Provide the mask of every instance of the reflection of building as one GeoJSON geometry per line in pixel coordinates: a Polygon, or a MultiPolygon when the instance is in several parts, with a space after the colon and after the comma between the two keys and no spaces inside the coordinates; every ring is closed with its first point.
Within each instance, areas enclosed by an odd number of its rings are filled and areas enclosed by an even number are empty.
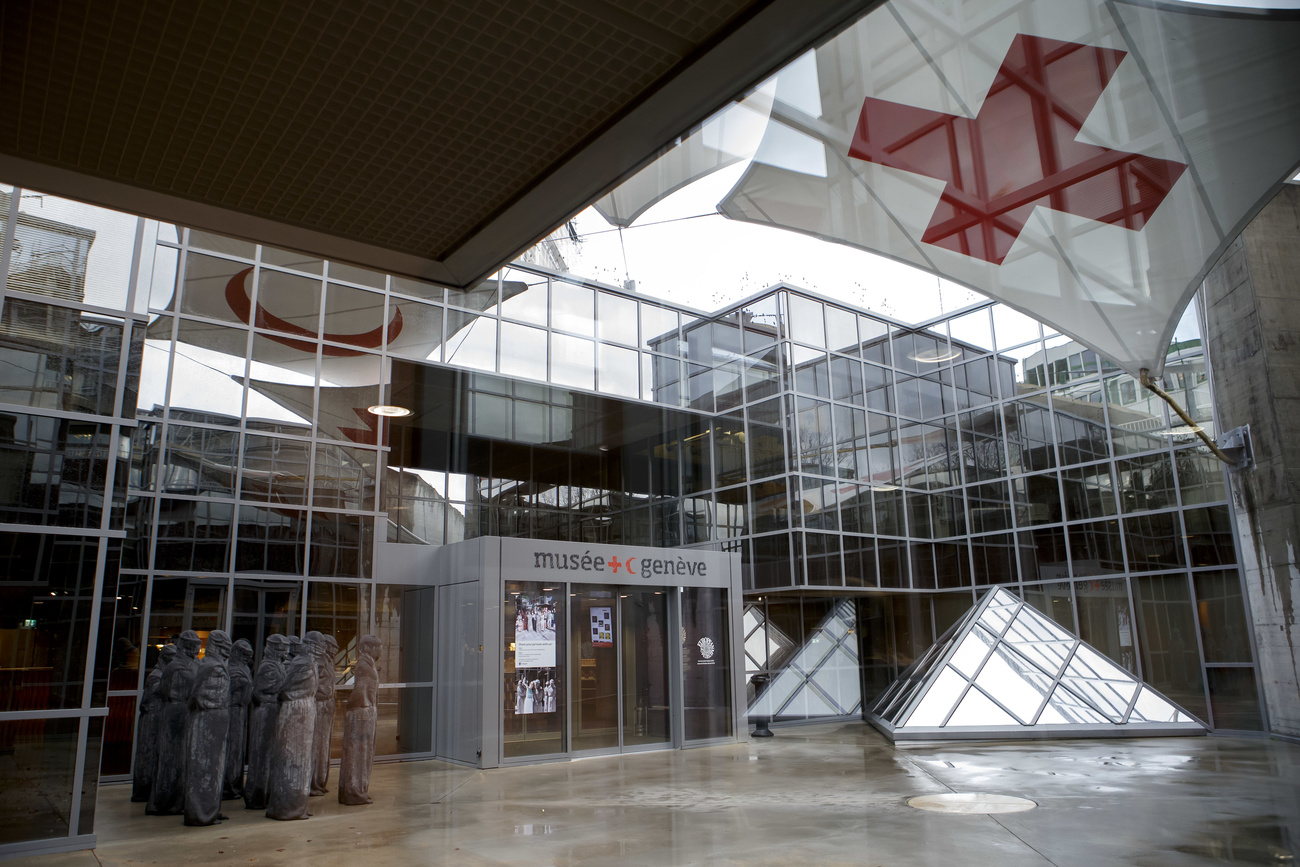
{"type": "MultiPolygon", "coordinates": [[[[5,709],[31,712],[21,725],[2,717],[4,749],[59,760],[67,771],[24,783],[54,807],[32,826],[39,837],[76,836],[86,829],[66,820],[71,791],[129,773],[137,692],[160,644],[179,631],[225,628],[259,646],[268,634],[323,630],[340,641],[335,675],[346,690],[359,634],[381,634],[380,756],[442,756],[431,726],[440,696],[434,661],[440,595],[402,570],[422,548],[495,535],[593,545],[708,549],[739,553],[745,575],[743,634],[747,671],[774,675],[755,707],[784,719],[856,714],[992,584],[1002,584],[1218,729],[1261,728],[1255,671],[1221,466],[1170,425],[1162,407],[1129,398],[1122,376],[1042,337],[1006,339],[990,306],[919,326],[902,325],[783,285],[710,315],[521,265],[465,293],[85,207],[79,210],[88,226],[123,221],[140,244],[107,251],[89,230],[66,230],[76,256],[47,256],[8,285],[1,321],[0,493],[5,709]],[[54,260],[90,270],[110,251],[97,285],[93,309],[54,260]],[[375,415],[380,405],[410,410],[406,418],[375,415]]],[[[510,735],[542,738],[548,755],[672,742],[662,682],[628,669],[641,701],[601,705],[599,724],[568,733],[529,714],[510,735]]],[[[561,708],[606,664],[583,666],[581,641],[555,684],[561,708]]],[[[658,631],[683,613],[649,590],[626,617],[658,631]]],[[[1199,347],[1184,346],[1172,374],[1190,374],[1188,402],[1207,407],[1199,347]]],[[[717,644],[721,612],[699,610],[689,647],[717,644]]],[[[614,590],[573,597],[577,613],[613,606],[614,590]]],[[[645,641],[646,670],[667,667],[668,649],[645,641]]]]}
{"type": "MultiPolygon", "coordinates": [[[[1113,414],[1121,416],[1125,409],[1134,413],[1132,419],[1119,422],[1118,426],[1134,430],[1159,430],[1163,426],[1151,420],[1162,415],[1162,401],[1141,386],[1135,378],[1119,370],[1106,359],[1099,360],[1097,354],[1072,340],[1032,354],[1025,359],[1025,383],[1034,386],[1064,386],[1076,380],[1094,380],[1099,368],[1105,376],[1106,400],[1113,414]]],[[[1164,387],[1194,419],[1212,435],[1214,430],[1213,409],[1209,391],[1209,379],[1201,339],[1176,340],[1170,345],[1163,374],[1164,387]]],[[[1100,403],[1100,394],[1086,387],[1079,400],[1100,403]]],[[[1190,432],[1177,427],[1174,433],[1190,438],[1190,432]]]]}

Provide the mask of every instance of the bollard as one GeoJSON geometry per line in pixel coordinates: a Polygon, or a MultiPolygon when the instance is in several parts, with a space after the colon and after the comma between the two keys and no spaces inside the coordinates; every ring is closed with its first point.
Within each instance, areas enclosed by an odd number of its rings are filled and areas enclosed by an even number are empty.
{"type": "MultiPolygon", "coordinates": [[[[752,737],[765,738],[775,736],[768,727],[770,720],[769,716],[751,716],[750,720],[754,723],[755,729],[750,733],[752,737]]],[[[770,681],[770,676],[759,672],[750,679],[755,688],[755,698],[759,696],[770,681]]]]}

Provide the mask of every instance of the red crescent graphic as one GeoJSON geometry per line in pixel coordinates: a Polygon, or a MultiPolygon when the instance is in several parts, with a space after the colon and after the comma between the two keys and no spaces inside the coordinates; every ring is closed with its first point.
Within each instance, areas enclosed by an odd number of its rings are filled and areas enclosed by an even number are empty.
{"type": "MultiPolygon", "coordinates": [[[[253,305],[244,287],[246,277],[254,269],[250,267],[239,272],[228,282],[225,293],[226,302],[232,311],[245,323],[310,338],[310,341],[270,335],[265,336],[278,343],[306,352],[315,352],[315,333],[273,315],[258,303],[256,310],[256,319],[253,323],[253,305]]],[[[369,349],[380,349],[385,336],[385,329],[381,326],[367,332],[351,334],[340,334],[326,333],[322,336],[326,340],[369,349]]],[[[387,328],[387,337],[390,341],[399,335],[403,326],[403,319],[399,308],[394,307],[393,316],[387,328]]],[[[325,345],[322,350],[324,356],[347,357],[364,355],[360,351],[325,345]]]]}
{"type": "Polygon", "coordinates": [[[627,570],[628,574],[633,575],[637,574],[630,568],[634,559],[630,557],[625,560],[624,565],[627,570]]]}

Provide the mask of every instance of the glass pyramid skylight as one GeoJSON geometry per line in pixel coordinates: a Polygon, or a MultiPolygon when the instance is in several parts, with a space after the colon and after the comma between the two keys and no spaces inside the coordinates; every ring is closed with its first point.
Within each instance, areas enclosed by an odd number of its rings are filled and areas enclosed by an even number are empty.
{"type": "Polygon", "coordinates": [[[1204,734],[1203,724],[1007,590],[996,587],[883,692],[869,711],[869,721],[893,740],[906,740],[1182,735],[1204,734]]]}

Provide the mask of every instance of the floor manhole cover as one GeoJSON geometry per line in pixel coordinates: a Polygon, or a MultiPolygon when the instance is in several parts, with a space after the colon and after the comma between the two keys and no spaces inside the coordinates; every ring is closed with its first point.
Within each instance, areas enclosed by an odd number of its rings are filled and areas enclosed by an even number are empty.
{"type": "Polygon", "coordinates": [[[908,806],[927,811],[966,814],[984,814],[1021,812],[1034,809],[1037,805],[1034,801],[1017,797],[984,793],[948,793],[913,797],[907,801],[908,806]]]}

